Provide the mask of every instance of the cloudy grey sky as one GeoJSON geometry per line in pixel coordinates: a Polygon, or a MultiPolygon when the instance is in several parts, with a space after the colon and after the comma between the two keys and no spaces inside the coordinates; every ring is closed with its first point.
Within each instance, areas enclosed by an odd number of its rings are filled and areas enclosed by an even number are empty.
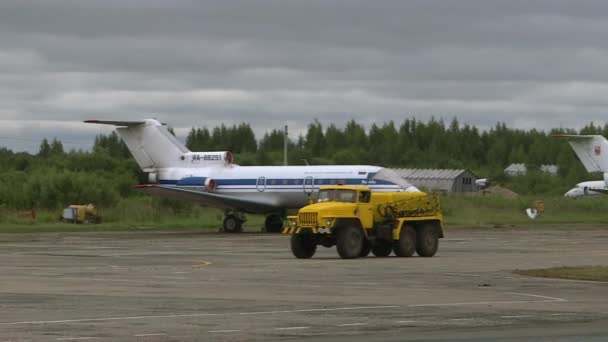
{"type": "Polygon", "coordinates": [[[37,151],[41,137],[59,137],[68,148],[90,148],[94,135],[109,129],[79,123],[86,119],[127,119],[155,117],[172,125],[183,138],[189,127],[250,122],[258,134],[288,123],[294,133],[302,130],[315,118],[340,125],[352,118],[365,124],[415,117],[419,119],[458,117],[460,121],[487,128],[500,121],[519,128],[579,127],[591,121],[604,125],[608,98],[608,1],[451,0],[386,1],[334,0],[228,0],[224,1],[164,0],[0,0],[0,145],[16,150],[37,151]]]}

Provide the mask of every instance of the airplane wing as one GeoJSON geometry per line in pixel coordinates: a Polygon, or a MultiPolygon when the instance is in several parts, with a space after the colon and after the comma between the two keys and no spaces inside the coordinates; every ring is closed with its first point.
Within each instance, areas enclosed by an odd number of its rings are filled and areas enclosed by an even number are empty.
{"type": "Polygon", "coordinates": [[[98,120],[86,120],[85,123],[100,124],[112,125],[117,126],[135,126],[143,124],[147,123],[146,122],[142,120],[138,121],[118,121],[98,120]]]}
{"type": "Polygon", "coordinates": [[[246,200],[237,197],[231,196],[178,188],[170,186],[153,184],[145,184],[132,187],[136,190],[151,194],[174,199],[191,201],[206,206],[225,209],[235,209],[249,213],[267,213],[275,210],[279,207],[268,203],[263,203],[246,200]]]}
{"type": "Polygon", "coordinates": [[[608,189],[601,189],[597,188],[595,189],[589,188],[588,191],[593,192],[595,192],[603,194],[608,194],[608,189]]]}

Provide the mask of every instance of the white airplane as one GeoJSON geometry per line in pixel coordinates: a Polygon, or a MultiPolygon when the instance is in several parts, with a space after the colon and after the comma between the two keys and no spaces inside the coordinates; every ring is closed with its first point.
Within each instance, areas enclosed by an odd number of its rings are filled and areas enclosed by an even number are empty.
{"type": "Polygon", "coordinates": [[[148,174],[149,184],[134,186],[137,190],[156,195],[178,199],[193,201],[205,206],[225,209],[223,228],[225,232],[239,232],[245,219],[244,213],[257,213],[266,214],[265,230],[269,232],[279,232],[283,226],[283,221],[287,209],[297,209],[307,204],[310,198],[322,185],[341,184],[364,184],[377,191],[421,191],[390,170],[382,167],[365,165],[333,166],[241,166],[234,164],[231,152],[192,152],[169,132],[164,125],[154,119],[146,119],[137,121],[115,121],[87,120],[86,123],[103,124],[119,126],[116,130],[142,170],[148,174]]]}
{"type": "Polygon", "coordinates": [[[602,172],[604,175],[604,181],[590,181],[579,183],[565,194],[566,197],[573,197],[588,196],[604,194],[608,194],[608,140],[600,135],[554,135],[558,138],[565,138],[569,143],[583,165],[588,172],[602,172]]]}
{"type": "Polygon", "coordinates": [[[585,196],[592,196],[599,195],[608,194],[608,188],[605,181],[587,181],[578,184],[567,192],[566,192],[564,196],[574,198],[585,196]]]}

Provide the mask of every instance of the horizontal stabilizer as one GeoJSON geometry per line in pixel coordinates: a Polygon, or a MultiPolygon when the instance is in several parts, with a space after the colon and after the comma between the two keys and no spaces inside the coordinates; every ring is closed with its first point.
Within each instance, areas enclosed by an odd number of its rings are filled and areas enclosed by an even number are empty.
{"type": "Polygon", "coordinates": [[[597,136],[593,135],[573,135],[559,134],[555,134],[550,136],[557,138],[561,138],[569,140],[589,140],[594,138],[595,137],[597,136]]]}
{"type": "Polygon", "coordinates": [[[139,121],[118,121],[98,120],[86,120],[85,123],[100,124],[112,125],[117,126],[127,126],[125,127],[141,125],[146,123],[147,122],[143,120],[139,121]]]}
{"type": "Polygon", "coordinates": [[[237,197],[212,193],[186,189],[163,185],[151,184],[140,185],[134,186],[133,189],[146,193],[163,197],[194,202],[197,202],[202,205],[219,208],[234,209],[249,213],[268,213],[277,210],[277,206],[271,204],[247,200],[237,197]]]}

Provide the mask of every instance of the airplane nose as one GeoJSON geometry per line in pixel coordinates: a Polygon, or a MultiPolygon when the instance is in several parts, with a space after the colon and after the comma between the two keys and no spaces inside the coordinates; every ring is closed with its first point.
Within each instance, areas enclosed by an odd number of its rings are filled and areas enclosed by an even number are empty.
{"type": "Polygon", "coordinates": [[[563,195],[566,197],[576,197],[576,189],[572,189],[570,190],[563,195]]]}

